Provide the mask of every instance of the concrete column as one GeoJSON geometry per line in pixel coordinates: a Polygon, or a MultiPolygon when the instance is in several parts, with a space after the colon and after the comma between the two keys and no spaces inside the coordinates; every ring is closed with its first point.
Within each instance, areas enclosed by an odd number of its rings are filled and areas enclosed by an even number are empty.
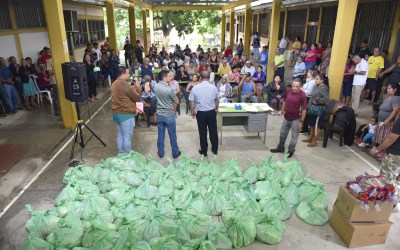
{"type": "Polygon", "coordinates": [[[143,30],[143,36],[144,44],[143,44],[145,56],[148,52],[148,48],[147,33],[147,16],[146,9],[142,8],[142,14],[143,30]]]}
{"type": "Polygon", "coordinates": [[[225,43],[226,27],[226,15],[224,10],[222,14],[222,18],[221,23],[222,21],[221,30],[221,50],[222,52],[225,48],[225,43]]]}
{"type": "Polygon", "coordinates": [[[128,10],[129,18],[130,36],[130,40],[131,44],[135,44],[136,40],[136,23],[135,10],[135,6],[132,2],[131,4],[130,2],[128,10]]]}
{"type": "Polygon", "coordinates": [[[333,99],[340,100],[340,97],[344,74],[344,71],[352,36],[353,29],[358,5],[358,0],[340,0],[339,2],[337,15],[334,35],[334,39],[328,75],[330,84],[330,98],[333,99]]]}
{"type": "Polygon", "coordinates": [[[268,64],[267,71],[267,82],[271,82],[273,79],[274,71],[273,66],[274,62],[274,58],[276,54],[276,49],[278,48],[279,42],[279,37],[278,39],[279,31],[280,16],[281,10],[281,1],[283,0],[273,0],[272,4],[271,15],[270,29],[269,40],[268,64]]]}
{"type": "Polygon", "coordinates": [[[63,123],[66,128],[74,128],[76,124],[77,120],[77,116],[76,112],[75,107],[72,103],[65,99],[64,85],[61,64],[69,61],[68,47],[66,37],[66,33],[63,13],[62,0],[43,0],[44,11],[45,13],[49,40],[52,53],[53,67],[55,74],[56,79],[59,98],[62,119],[63,123]]]}
{"type": "Polygon", "coordinates": [[[244,31],[244,45],[243,52],[249,59],[250,53],[250,46],[251,40],[250,42],[251,36],[251,30],[252,24],[251,19],[252,21],[251,4],[249,3],[247,5],[246,3],[245,16],[244,26],[245,24],[244,31]]]}
{"type": "Polygon", "coordinates": [[[153,10],[149,10],[150,27],[150,36],[151,44],[154,44],[155,40],[154,35],[154,17],[153,10]]]}
{"type": "Polygon", "coordinates": [[[395,63],[397,59],[397,56],[396,51],[394,51],[396,44],[397,34],[400,28],[400,0],[398,0],[397,3],[396,12],[392,27],[392,30],[390,42],[388,50],[388,57],[387,57],[390,62],[395,63]]]}
{"type": "Polygon", "coordinates": [[[235,26],[234,24],[235,20],[234,16],[235,18],[235,11],[233,7],[231,10],[230,8],[230,45],[232,49],[234,49],[235,39],[234,41],[235,35],[235,26]]]}
{"type": "Polygon", "coordinates": [[[115,21],[115,17],[114,12],[115,14],[114,0],[106,0],[105,2],[107,19],[108,31],[108,41],[110,45],[110,49],[114,49],[117,51],[118,49],[117,44],[118,46],[117,39],[116,28],[115,21]]]}

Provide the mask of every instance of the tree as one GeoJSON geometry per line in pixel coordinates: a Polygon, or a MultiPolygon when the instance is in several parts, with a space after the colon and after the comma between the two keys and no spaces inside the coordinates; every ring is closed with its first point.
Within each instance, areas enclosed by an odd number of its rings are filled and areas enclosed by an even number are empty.
{"type": "Polygon", "coordinates": [[[166,46],[168,45],[170,32],[174,27],[177,31],[179,36],[192,33],[195,27],[197,28],[200,34],[211,33],[216,33],[220,25],[221,19],[218,14],[218,11],[186,11],[178,10],[176,11],[156,11],[154,14],[154,26],[155,30],[161,30],[163,33],[163,45],[166,46]]]}

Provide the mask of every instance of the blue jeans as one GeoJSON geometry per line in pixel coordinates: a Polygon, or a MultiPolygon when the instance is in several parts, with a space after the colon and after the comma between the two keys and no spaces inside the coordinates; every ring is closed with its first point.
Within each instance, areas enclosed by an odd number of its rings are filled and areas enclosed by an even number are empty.
{"type": "Polygon", "coordinates": [[[263,69],[262,70],[266,75],[267,73],[267,64],[259,64],[261,65],[263,69]]]}
{"type": "Polygon", "coordinates": [[[307,72],[311,69],[314,69],[316,64],[316,62],[305,62],[306,69],[305,72],[307,72]]]}
{"type": "Polygon", "coordinates": [[[256,62],[259,58],[259,48],[253,48],[254,58],[254,59],[256,62]]]}
{"type": "Polygon", "coordinates": [[[298,129],[300,119],[289,121],[284,118],[284,120],[280,130],[280,136],[279,140],[278,149],[283,150],[285,149],[285,143],[289,132],[291,129],[291,138],[290,143],[288,148],[288,152],[294,153],[295,152],[295,148],[298,140],[299,132],[299,127],[298,129]]]}
{"type": "Polygon", "coordinates": [[[10,110],[11,111],[12,111],[16,110],[19,106],[19,102],[16,89],[13,84],[3,84],[4,96],[6,100],[8,106],[10,110]]]}
{"type": "Polygon", "coordinates": [[[363,141],[363,142],[367,143],[371,140],[373,140],[371,139],[375,136],[374,135],[373,133],[368,133],[364,136],[363,141]]]}
{"type": "Polygon", "coordinates": [[[134,117],[120,123],[116,123],[117,129],[117,141],[118,153],[129,153],[131,149],[131,143],[135,125],[135,117],[134,117]]]}
{"type": "Polygon", "coordinates": [[[165,153],[164,143],[165,139],[165,131],[167,128],[169,134],[170,142],[172,150],[172,154],[173,158],[177,158],[179,155],[179,148],[177,143],[176,128],[176,120],[175,116],[165,116],[159,115],[157,116],[158,136],[157,145],[158,149],[158,153],[160,157],[163,157],[165,153]]]}

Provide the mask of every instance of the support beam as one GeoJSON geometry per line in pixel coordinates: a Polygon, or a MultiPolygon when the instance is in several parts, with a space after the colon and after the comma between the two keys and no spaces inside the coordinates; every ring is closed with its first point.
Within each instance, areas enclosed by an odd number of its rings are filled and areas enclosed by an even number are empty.
{"type": "Polygon", "coordinates": [[[152,10],[153,8],[153,6],[144,2],[143,0],[129,0],[129,2],[139,6],[143,9],[145,9],[152,10]]]}
{"type": "Polygon", "coordinates": [[[61,116],[63,121],[64,127],[69,128],[74,128],[77,121],[77,117],[75,107],[72,103],[65,99],[64,85],[61,64],[65,62],[69,62],[69,58],[64,19],[63,12],[62,0],[43,0],[43,4],[47,25],[48,35],[51,49],[52,53],[53,67],[55,74],[60,105],[61,112],[61,116]]]}
{"type": "Polygon", "coordinates": [[[147,55],[148,51],[148,47],[147,34],[147,14],[146,9],[144,9],[142,7],[142,20],[143,24],[142,22],[143,28],[143,35],[144,45],[143,43],[144,51],[145,55],[147,55]]]}
{"type": "Polygon", "coordinates": [[[318,24],[317,35],[316,39],[316,43],[320,42],[320,35],[322,20],[323,8],[321,5],[320,10],[318,24]]]}
{"type": "Polygon", "coordinates": [[[310,5],[308,5],[306,17],[306,23],[304,35],[304,41],[307,41],[307,37],[309,26],[309,19],[310,9],[310,5]]]}
{"type": "Polygon", "coordinates": [[[400,28],[400,0],[398,0],[397,3],[396,9],[396,13],[394,19],[392,27],[391,37],[388,50],[388,59],[391,63],[395,63],[397,59],[397,55],[398,56],[396,51],[394,51],[396,44],[397,35],[400,28]]]}
{"type": "Polygon", "coordinates": [[[233,7],[230,11],[230,45],[233,50],[234,48],[235,40],[234,42],[235,34],[235,11],[233,7]]]}
{"type": "Polygon", "coordinates": [[[247,4],[251,4],[251,3],[256,0],[240,0],[236,1],[228,5],[222,6],[222,10],[226,10],[233,9],[236,7],[247,4]]]}
{"type": "Polygon", "coordinates": [[[15,39],[15,43],[19,59],[18,61],[19,63],[21,59],[23,59],[22,47],[20,39],[18,32],[18,28],[15,16],[15,11],[13,3],[12,5],[12,0],[7,0],[9,9],[10,20],[12,27],[13,31],[16,31],[15,35],[14,33],[15,39]]]}
{"type": "Polygon", "coordinates": [[[244,31],[244,49],[243,53],[249,58],[250,58],[250,46],[251,40],[250,42],[251,36],[251,30],[252,24],[251,19],[252,21],[251,5],[249,2],[247,5],[246,3],[245,15],[244,26],[245,24],[244,31]]]}
{"type": "Polygon", "coordinates": [[[155,41],[154,36],[154,17],[153,10],[149,10],[149,17],[150,25],[149,23],[150,33],[150,38],[151,44],[154,44],[155,41]]]}
{"type": "Polygon", "coordinates": [[[224,11],[222,12],[221,25],[221,50],[222,52],[225,48],[225,44],[226,28],[226,15],[224,11]]]}
{"type": "Polygon", "coordinates": [[[334,35],[334,40],[333,44],[330,64],[328,73],[330,85],[330,98],[333,99],[340,100],[340,97],[343,80],[345,66],[351,41],[358,4],[358,0],[340,0],[339,2],[334,35]]]}
{"type": "Polygon", "coordinates": [[[131,44],[135,45],[136,40],[136,24],[135,9],[135,5],[131,3],[130,2],[128,10],[129,20],[130,36],[130,40],[131,44]]]}
{"type": "MultiPolygon", "coordinates": [[[[286,6],[284,12],[285,13],[284,18],[283,31],[283,35],[286,35],[287,33],[286,34],[287,30],[287,21],[288,13],[288,9],[286,6]]],[[[280,24],[280,18],[279,20],[279,26],[280,24]]],[[[278,30],[278,34],[279,36],[279,32],[278,30]]],[[[279,38],[280,40],[280,37],[279,38]]]]}
{"type": "Polygon", "coordinates": [[[153,6],[152,9],[154,11],[159,10],[163,11],[168,10],[222,10],[223,8],[219,6],[210,6],[200,5],[182,6],[176,6],[168,5],[164,5],[162,6],[153,6]]]}
{"type": "Polygon", "coordinates": [[[279,43],[279,37],[278,39],[279,31],[280,17],[282,0],[273,0],[272,4],[271,15],[270,29],[269,40],[268,64],[267,69],[267,81],[270,82],[273,80],[274,72],[273,66],[274,64],[274,60],[279,43]]]}
{"type": "Polygon", "coordinates": [[[115,20],[115,13],[114,0],[106,0],[105,2],[107,19],[108,33],[108,40],[111,49],[115,49],[117,52],[117,38],[115,20]]]}

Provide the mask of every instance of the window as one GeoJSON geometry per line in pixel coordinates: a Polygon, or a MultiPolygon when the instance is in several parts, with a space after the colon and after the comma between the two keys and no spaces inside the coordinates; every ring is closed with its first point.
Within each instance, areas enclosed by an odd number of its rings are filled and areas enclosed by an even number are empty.
{"type": "Polygon", "coordinates": [[[104,21],[102,20],[88,20],[89,27],[90,37],[91,42],[96,42],[103,41],[105,40],[105,36],[104,21]]]}
{"type": "Polygon", "coordinates": [[[307,15],[307,10],[305,9],[303,10],[298,10],[288,11],[287,22],[286,32],[290,39],[294,40],[296,36],[298,36],[302,39],[304,39],[307,15]]]}
{"type": "Polygon", "coordinates": [[[310,22],[317,22],[319,21],[320,9],[321,8],[310,8],[310,10],[308,20],[310,22]]]}
{"type": "Polygon", "coordinates": [[[230,30],[230,22],[227,22],[226,25],[226,32],[229,32],[230,30]]]}
{"type": "Polygon", "coordinates": [[[269,35],[270,17],[269,13],[264,13],[260,14],[260,21],[258,29],[260,36],[264,37],[268,37],[269,35]]]}
{"type": "Polygon", "coordinates": [[[79,32],[73,34],[74,48],[82,46],[87,44],[89,40],[88,41],[88,36],[87,29],[86,20],[78,20],[78,28],[79,32]]]}
{"type": "Polygon", "coordinates": [[[260,14],[254,14],[253,17],[253,33],[258,32],[259,15],[260,14]]]}
{"type": "MultiPolygon", "coordinates": [[[[29,28],[46,28],[46,22],[45,17],[42,0],[13,0],[12,2],[14,6],[15,12],[15,16],[18,29],[29,28]]],[[[5,0],[1,2],[6,2],[5,0]]]]}
{"type": "Polygon", "coordinates": [[[238,23],[238,32],[244,32],[244,16],[242,15],[243,16],[239,16],[237,17],[238,23]]]}
{"type": "Polygon", "coordinates": [[[12,25],[10,20],[8,4],[7,1],[0,1],[0,30],[5,30],[12,29],[12,25]]]}

